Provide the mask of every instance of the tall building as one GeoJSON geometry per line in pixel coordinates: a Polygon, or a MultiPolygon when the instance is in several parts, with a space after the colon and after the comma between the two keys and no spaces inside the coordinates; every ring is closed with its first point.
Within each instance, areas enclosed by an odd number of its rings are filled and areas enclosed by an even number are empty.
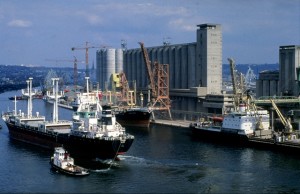
{"type": "Polygon", "coordinates": [[[280,88],[279,92],[282,94],[293,96],[298,96],[300,91],[299,89],[300,73],[300,45],[291,45],[289,46],[280,46],[279,49],[279,72],[280,70],[279,77],[280,88]]]}
{"type": "Polygon", "coordinates": [[[289,96],[298,96],[300,91],[300,46],[294,45],[288,46],[279,46],[279,71],[269,71],[267,70],[259,73],[259,78],[256,84],[256,97],[267,96],[284,96],[282,95],[289,96]]]}
{"type": "MultiPolygon", "coordinates": [[[[202,24],[197,26],[198,28],[196,32],[196,42],[179,44],[164,44],[160,46],[152,47],[147,47],[147,41],[145,44],[151,62],[157,61],[161,64],[169,64],[169,81],[170,95],[172,102],[172,110],[200,111],[203,112],[222,113],[224,106],[224,96],[221,92],[222,88],[222,32],[220,24],[202,24]],[[207,101],[207,95],[217,95],[218,97],[212,96],[207,101]]],[[[137,90],[142,91],[147,95],[148,84],[147,74],[147,70],[140,47],[139,48],[124,50],[124,64],[123,69],[128,80],[136,80],[137,90]]]]}
{"type": "MultiPolygon", "coordinates": [[[[192,87],[204,87],[206,90],[206,94],[221,94],[222,80],[222,36],[221,25],[217,24],[201,24],[203,25],[198,25],[199,29],[197,29],[197,42],[172,45],[171,44],[154,47],[147,47],[149,57],[152,62],[157,61],[162,64],[169,64],[170,72],[170,89],[188,89],[192,87]]],[[[140,47],[135,49],[129,49],[124,52],[124,71],[126,74],[128,80],[136,80],[138,88],[147,88],[148,81],[145,75],[147,70],[145,66],[140,47]]],[[[146,42],[144,46],[148,46],[146,42]]]]}
{"type": "Polygon", "coordinates": [[[199,29],[197,31],[197,41],[196,46],[197,44],[196,55],[197,59],[196,60],[196,76],[199,80],[199,85],[207,88],[207,94],[220,94],[222,86],[222,34],[220,25],[212,24],[201,24],[203,25],[198,25],[199,29]]]}

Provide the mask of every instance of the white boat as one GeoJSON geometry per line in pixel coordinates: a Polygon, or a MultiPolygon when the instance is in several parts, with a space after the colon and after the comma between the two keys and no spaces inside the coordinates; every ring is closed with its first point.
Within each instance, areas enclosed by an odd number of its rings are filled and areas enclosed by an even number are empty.
{"type": "Polygon", "coordinates": [[[125,128],[120,125],[116,120],[116,118],[111,109],[111,107],[107,106],[102,107],[99,100],[98,95],[88,95],[90,100],[83,100],[79,105],[77,111],[73,115],[73,126],[68,137],[65,142],[64,145],[74,157],[86,158],[112,159],[116,159],[117,155],[123,154],[127,152],[131,146],[134,140],[134,136],[129,134],[125,132],[125,128]]]}
{"type": "Polygon", "coordinates": [[[62,173],[69,175],[76,176],[84,176],[89,175],[89,170],[74,164],[74,160],[69,154],[63,147],[56,147],[53,155],[51,158],[50,163],[53,169],[57,170],[62,173]]]}
{"type": "Polygon", "coordinates": [[[234,137],[243,138],[247,139],[252,136],[264,135],[265,136],[270,135],[271,132],[270,127],[270,120],[269,114],[267,110],[252,110],[246,109],[246,104],[239,104],[239,110],[235,112],[230,113],[222,117],[212,117],[208,120],[202,120],[198,122],[191,123],[190,127],[192,128],[192,132],[196,135],[202,136],[211,135],[214,137],[234,137]]]}

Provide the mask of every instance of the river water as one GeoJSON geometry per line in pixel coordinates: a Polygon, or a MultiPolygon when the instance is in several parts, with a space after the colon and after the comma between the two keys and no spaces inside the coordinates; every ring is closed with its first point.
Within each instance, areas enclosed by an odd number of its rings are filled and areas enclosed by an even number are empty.
{"type": "MultiPolygon", "coordinates": [[[[265,150],[241,147],[237,145],[205,141],[193,138],[189,130],[184,128],[176,128],[151,125],[149,129],[130,128],[126,130],[135,136],[135,141],[126,155],[120,157],[120,161],[115,162],[107,161],[107,167],[95,170],[87,177],[69,177],[50,170],[49,161],[52,151],[9,139],[9,133],[2,119],[0,123],[3,127],[0,131],[0,192],[5,193],[27,192],[36,193],[100,193],[300,193],[300,156],[265,150]]],[[[1,112],[14,109],[14,103],[7,98],[21,93],[14,91],[0,94],[0,104],[1,112]]],[[[41,100],[34,100],[33,113],[38,112],[51,120],[52,107],[41,100]]],[[[72,111],[60,108],[59,113],[60,119],[71,119],[72,111]]],[[[17,102],[17,108],[26,112],[27,108],[26,100],[17,102]]]]}

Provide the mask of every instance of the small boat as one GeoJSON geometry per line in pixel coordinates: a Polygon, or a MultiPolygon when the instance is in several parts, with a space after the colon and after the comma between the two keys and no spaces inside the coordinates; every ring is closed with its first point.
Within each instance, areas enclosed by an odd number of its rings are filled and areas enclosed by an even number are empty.
{"type": "Polygon", "coordinates": [[[74,164],[74,159],[71,157],[70,157],[68,152],[62,147],[56,147],[53,155],[51,158],[50,163],[53,169],[55,169],[62,173],[69,175],[76,176],[84,176],[89,175],[89,170],[74,164]]]}

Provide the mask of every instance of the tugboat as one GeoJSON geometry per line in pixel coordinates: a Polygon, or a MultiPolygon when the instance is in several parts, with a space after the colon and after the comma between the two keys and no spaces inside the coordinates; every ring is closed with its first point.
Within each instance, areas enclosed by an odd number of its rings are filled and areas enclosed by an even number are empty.
{"type": "Polygon", "coordinates": [[[67,175],[76,176],[85,176],[89,175],[89,170],[74,164],[74,160],[69,154],[63,147],[56,147],[53,155],[50,160],[50,163],[53,169],[58,170],[58,171],[67,175]]]}

